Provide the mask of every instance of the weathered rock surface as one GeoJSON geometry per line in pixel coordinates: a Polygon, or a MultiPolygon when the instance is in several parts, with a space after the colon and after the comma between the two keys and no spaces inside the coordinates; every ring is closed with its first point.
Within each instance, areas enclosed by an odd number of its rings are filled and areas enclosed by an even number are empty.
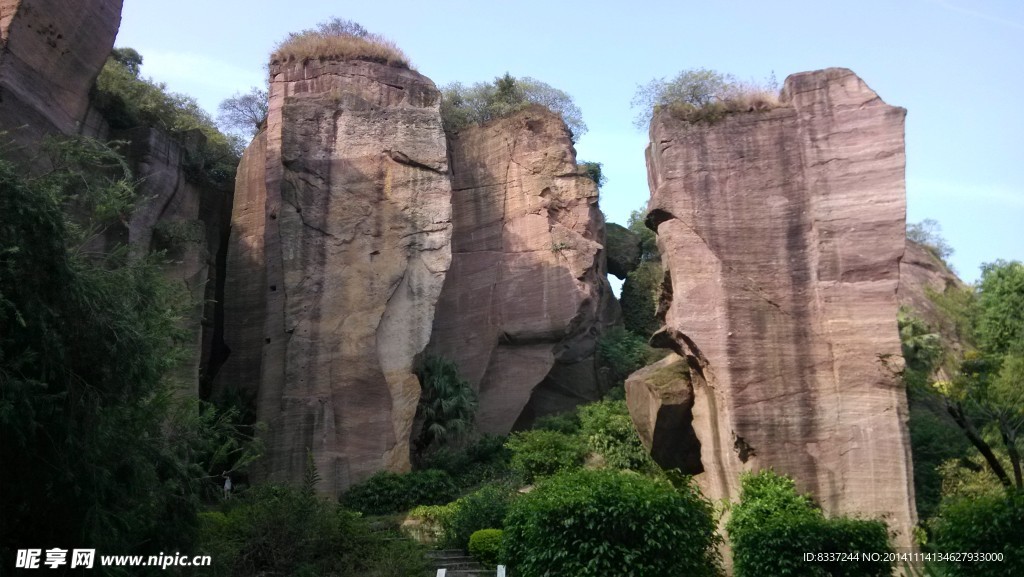
{"type": "Polygon", "coordinates": [[[486,433],[506,433],[515,426],[527,426],[535,417],[571,408],[580,403],[599,398],[602,392],[596,366],[596,340],[606,322],[614,321],[615,307],[605,275],[603,246],[604,226],[595,182],[578,170],[568,128],[558,116],[537,105],[512,116],[461,131],[451,138],[454,237],[452,266],[436,314],[430,350],[455,361],[461,372],[479,392],[477,426],[486,433]]]}
{"type": "Polygon", "coordinates": [[[75,3],[58,0],[0,0],[0,40],[4,44],[0,56],[0,130],[7,131],[4,139],[31,147],[45,134],[77,134],[86,115],[90,88],[111,51],[119,25],[122,0],[83,0],[75,3]]]}
{"type": "MultiPolygon", "coordinates": [[[[830,69],[791,76],[785,81],[781,107],[765,112],[731,115],[714,124],[688,123],[663,113],[654,117],[647,157],[651,197],[648,222],[656,229],[664,266],[670,275],[663,331],[654,338],[689,360],[694,399],[692,427],[702,458],[698,478],[709,498],[737,498],[741,471],[766,467],[794,476],[801,490],[813,492],[827,512],[883,517],[897,533],[897,545],[908,546],[916,518],[907,427],[907,399],[896,372],[902,365],[896,321],[899,262],[905,248],[904,109],[888,106],[850,70],[830,69]]],[[[677,450],[688,454],[694,447],[683,435],[677,450]]],[[[631,410],[644,422],[642,403],[634,402],[631,410]]]]}
{"type": "Polygon", "coordinates": [[[690,369],[685,358],[673,353],[663,359],[630,375],[625,384],[627,402],[640,439],[658,464],[667,469],[677,468],[695,474],[704,471],[701,464],[700,443],[694,434],[693,421],[694,392],[691,380],[690,369]]]}
{"type": "Polygon", "coordinates": [[[248,149],[239,172],[229,259],[225,342],[232,352],[218,377],[219,386],[251,387],[258,377],[258,417],[268,425],[263,475],[273,481],[300,481],[310,450],[322,480],[319,490],[332,495],[380,470],[400,471],[409,469],[409,438],[420,391],[413,364],[429,341],[435,306],[451,259],[451,196],[445,139],[439,113],[439,93],[431,81],[415,72],[368,62],[313,61],[272,64],[268,128],[248,149]],[[252,348],[261,322],[260,353],[252,348]]]}
{"type": "MultiPolygon", "coordinates": [[[[210,183],[201,183],[187,178],[185,168],[186,149],[175,139],[155,128],[140,127],[112,132],[111,137],[126,144],[122,151],[136,181],[137,201],[130,215],[121,222],[112,223],[106,228],[97,250],[110,250],[120,245],[127,245],[135,257],[142,257],[154,251],[163,251],[166,262],[162,267],[166,278],[179,284],[191,306],[183,318],[181,327],[188,334],[183,359],[170,376],[180,390],[193,396],[199,395],[200,382],[206,374],[211,352],[215,351],[216,305],[220,300],[218,290],[218,260],[227,229],[231,203],[231,191],[210,183]]],[[[197,131],[191,135],[191,146],[197,146],[202,134],[197,131]]]]}
{"type": "Polygon", "coordinates": [[[637,268],[640,263],[641,255],[641,238],[626,228],[614,223],[606,223],[605,245],[607,252],[607,265],[609,273],[621,279],[625,279],[628,274],[637,268]]]}
{"type": "Polygon", "coordinates": [[[947,315],[942,313],[930,297],[930,293],[943,293],[946,289],[961,289],[965,285],[954,272],[938,257],[927,248],[908,239],[904,256],[900,264],[900,282],[897,294],[900,306],[909,309],[912,314],[927,323],[930,328],[943,336],[943,341],[955,347],[960,346],[955,327],[947,315]]]}

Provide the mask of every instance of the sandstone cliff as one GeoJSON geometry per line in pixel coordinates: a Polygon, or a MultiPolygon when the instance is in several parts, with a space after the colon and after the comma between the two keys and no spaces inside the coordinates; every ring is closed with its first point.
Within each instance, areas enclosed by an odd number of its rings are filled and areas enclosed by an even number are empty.
{"type": "MultiPolygon", "coordinates": [[[[655,229],[668,279],[663,303],[664,327],[655,339],[687,359],[693,396],[692,421],[675,425],[679,453],[688,454],[699,444],[700,461],[686,472],[697,474],[706,496],[737,499],[740,472],[766,467],[794,476],[801,490],[813,492],[827,512],[884,517],[898,534],[896,545],[909,546],[915,515],[907,425],[907,398],[896,373],[902,365],[896,322],[899,263],[905,249],[904,110],[885,104],[859,77],[842,68],[789,76],[783,90],[781,107],[765,112],[730,115],[714,124],[681,122],[665,112],[654,115],[647,157],[651,197],[648,223],[655,229]]],[[[653,410],[634,403],[631,409],[640,426],[653,410]]],[[[638,379],[633,379],[629,396],[638,399],[638,379]]]]}
{"type": "Polygon", "coordinates": [[[8,132],[3,138],[31,148],[45,134],[77,134],[88,109],[88,95],[93,82],[111,51],[119,25],[122,0],[84,0],[77,2],[58,0],[0,0],[0,41],[3,45],[0,54],[0,130],[8,132]]]}
{"type": "Polygon", "coordinates": [[[605,275],[603,246],[604,222],[597,205],[598,194],[595,182],[578,170],[568,128],[557,115],[536,105],[515,115],[463,130],[451,137],[453,203],[453,260],[435,319],[431,350],[456,362],[462,374],[479,391],[478,428],[484,432],[505,434],[515,426],[527,426],[537,416],[565,410],[601,396],[595,356],[596,340],[615,307],[605,275]]]}
{"type": "Polygon", "coordinates": [[[218,376],[218,387],[258,388],[258,417],[268,425],[263,473],[272,481],[301,480],[308,448],[313,454],[322,482],[320,491],[334,494],[382,469],[401,471],[409,468],[409,438],[420,390],[413,364],[428,342],[436,304],[451,258],[451,197],[445,140],[439,113],[439,93],[430,80],[410,70],[362,61],[295,61],[271,65],[269,128],[250,145],[239,171],[229,252],[225,342],[232,354],[218,376]]]}
{"type": "Polygon", "coordinates": [[[943,293],[947,288],[959,289],[966,286],[947,265],[929,249],[908,239],[904,256],[900,264],[900,283],[897,295],[900,306],[906,308],[915,316],[921,319],[934,331],[942,335],[944,342],[958,350],[961,346],[952,321],[940,311],[929,295],[933,293],[943,293]]]}

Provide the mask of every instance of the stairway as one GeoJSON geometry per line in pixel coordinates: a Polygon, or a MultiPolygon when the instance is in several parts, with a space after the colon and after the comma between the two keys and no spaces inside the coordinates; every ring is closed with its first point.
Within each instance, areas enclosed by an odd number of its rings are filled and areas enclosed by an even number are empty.
{"type": "Polygon", "coordinates": [[[495,577],[496,573],[494,569],[487,569],[460,550],[445,550],[428,551],[427,556],[433,563],[436,569],[446,569],[445,577],[495,577]]]}

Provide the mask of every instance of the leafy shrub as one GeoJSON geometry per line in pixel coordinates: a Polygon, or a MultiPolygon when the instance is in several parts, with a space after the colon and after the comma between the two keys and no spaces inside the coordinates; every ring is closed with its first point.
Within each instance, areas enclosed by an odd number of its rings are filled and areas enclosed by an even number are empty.
{"type": "Polygon", "coordinates": [[[933,542],[935,549],[941,552],[972,552],[1003,553],[1004,562],[973,562],[951,563],[947,570],[949,575],[978,577],[1024,575],[1024,492],[1018,490],[1007,492],[998,490],[981,496],[949,498],[943,503],[938,516],[932,520],[933,542]]]}
{"type": "Polygon", "coordinates": [[[204,513],[201,517],[200,550],[211,556],[215,564],[212,573],[219,575],[245,576],[261,574],[288,575],[317,575],[332,574],[349,576],[421,574],[428,568],[422,551],[411,543],[374,533],[359,516],[306,491],[285,486],[265,485],[252,488],[226,504],[225,511],[204,513]]]}
{"type": "Polygon", "coordinates": [[[485,435],[461,449],[443,447],[423,457],[422,464],[424,469],[435,469],[447,472],[458,486],[464,488],[475,486],[487,480],[494,480],[508,477],[511,471],[509,464],[512,452],[505,447],[506,437],[494,435],[485,435]]]}
{"type": "Polygon", "coordinates": [[[482,529],[475,532],[470,536],[468,550],[471,556],[473,557],[486,567],[493,567],[499,564],[502,545],[503,533],[502,529],[482,529]]]}
{"type": "Polygon", "coordinates": [[[513,434],[505,445],[512,451],[511,467],[525,482],[530,483],[539,478],[551,475],[557,472],[582,467],[587,452],[585,444],[578,436],[546,430],[529,430],[513,434]]]}
{"type": "Polygon", "coordinates": [[[620,326],[616,326],[605,332],[598,341],[598,351],[601,362],[608,370],[610,379],[613,386],[621,386],[630,374],[659,359],[664,354],[649,346],[644,338],[633,333],[620,326]]]}
{"type": "Polygon", "coordinates": [[[734,568],[737,577],[772,575],[831,576],[890,577],[893,564],[859,556],[859,560],[831,563],[804,560],[804,553],[876,552],[881,553],[891,552],[886,525],[880,521],[840,518],[826,519],[809,498],[798,494],[792,479],[766,471],[743,476],[740,502],[734,506],[727,527],[733,549],[734,568]]]}
{"type": "Polygon", "coordinates": [[[542,417],[535,422],[533,428],[535,429],[553,431],[570,435],[579,433],[581,426],[577,411],[574,410],[554,415],[550,415],[542,417]]]}
{"type": "Polygon", "coordinates": [[[624,400],[606,400],[579,407],[579,416],[582,434],[588,445],[590,451],[601,456],[608,467],[641,471],[651,470],[656,467],[641,442],[633,423],[624,400]]]}
{"type": "Polygon", "coordinates": [[[468,434],[471,430],[477,405],[476,395],[468,381],[461,377],[454,362],[437,356],[428,356],[419,372],[422,392],[417,409],[417,420],[421,428],[414,445],[416,453],[423,453],[428,447],[457,440],[468,434]]]}
{"type": "Polygon", "coordinates": [[[361,60],[379,63],[401,68],[409,68],[409,60],[396,44],[382,36],[370,33],[356,22],[338,18],[334,18],[319,24],[314,28],[291,34],[276,47],[271,57],[273,63],[295,60],[304,62],[312,59],[327,60],[361,60]]]}
{"type": "Polygon", "coordinates": [[[412,534],[415,539],[421,542],[440,543],[444,541],[444,527],[448,525],[458,506],[457,501],[443,505],[421,505],[414,508],[406,515],[407,520],[417,521],[419,526],[411,529],[403,523],[403,529],[412,534]]]}
{"type": "MultiPolygon", "coordinates": [[[[570,130],[574,142],[588,130],[582,119],[582,113],[568,94],[543,82],[527,77],[517,79],[507,73],[491,82],[478,83],[468,88],[459,83],[452,83],[442,88],[441,116],[446,132],[457,132],[469,126],[482,124],[495,119],[509,116],[533,104],[541,105],[561,116],[570,130]]],[[[594,181],[601,185],[601,176],[599,170],[594,181]]]]}
{"type": "Polygon", "coordinates": [[[509,486],[493,484],[487,485],[476,491],[457,500],[452,513],[441,523],[444,530],[444,541],[447,547],[466,549],[472,534],[478,530],[503,527],[505,517],[516,494],[509,486]]]}
{"type": "Polygon", "coordinates": [[[183,147],[186,156],[185,173],[193,181],[207,180],[220,184],[231,183],[244,145],[240,139],[221,133],[208,113],[201,108],[194,98],[168,91],[165,84],[138,77],[141,57],[132,49],[115,49],[115,53],[109,58],[97,78],[93,89],[92,102],[108,122],[112,129],[125,129],[144,126],[160,129],[175,138],[183,147]],[[131,50],[138,59],[138,64],[130,59],[118,60],[118,51],[131,50]]]}
{"type": "Polygon", "coordinates": [[[342,497],[342,504],[348,508],[367,514],[378,515],[407,511],[418,505],[441,505],[454,500],[458,494],[458,488],[446,472],[434,470],[425,470],[402,474],[383,472],[378,473],[363,483],[352,486],[342,497]]]}
{"type": "Polygon", "coordinates": [[[620,300],[622,312],[623,324],[626,330],[642,339],[649,339],[660,328],[661,323],[657,316],[658,307],[664,278],[664,272],[659,261],[642,262],[635,270],[628,273],[622,288],[620,300]]]}
{"type": "Polygon", "coordinates": [[[534,490],[522,496],[513,503],[505,524],[505,558],[517,576],[566,575],[581,577],[628,574],[640,577],[675,575],[708,576],[718,574],[717,540],[711,505],[690,484],[678,490],[666,481],[614,470],[581,470],[561,473],[538,484],[534,490]]]}
{"type": "Polygon", "coordinates": [[[666,108],[676,117],[693,122],[701,120],[712,122],[730,113],[770,109],[779,105],[777,83],[773,76],[764,82],[739,82],[734,76],[705,69],[682,70],[673,80],[655,79],[639,88],[631,104],[641,110],[634,122],[639,129],[647,128],[654,111],[660,108],[666,108]]]}
{"type": "Polygon", "coordinates": [[[906,235],[908,239],[922,246],[944,262],[953,254],[954,250],[943,237],[941,231],[941,225],[935,219],[926,219],[918,223],[908,223],[906,226],[906,235]]]}

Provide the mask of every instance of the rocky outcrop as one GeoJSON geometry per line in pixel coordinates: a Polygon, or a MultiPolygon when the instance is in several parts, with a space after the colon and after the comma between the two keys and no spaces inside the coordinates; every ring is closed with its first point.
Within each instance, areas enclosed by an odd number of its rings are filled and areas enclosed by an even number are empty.
{"type": "Polygon", "coordinates": [[[627,402],[640,439],[657,463],[666,469],[677,469],[695,474],[702,472],[700,445],[693,427],[694,390],[687,360],[673,352],[661,360],[630,375],[625,384],[627,402]]]}
{"type": "Polygon", "coordinates": [[[941,294],[948,289],[961,289],[965,286],[963,282],[936,254],[926,247],[907,239],[905,253],[900,265],[900,282],[897,294],[900,305],[922,320],[933,330],[942,335],[944,342],[957,349],[961,347],[955,326],[949,316],[941,311],[929,295],[934,294],[941,294]]]}
{"type": "Polygon", "coordinates": [[[86,115],[90,88],[111,51],[119,26],[122,0],[83,0],[75,3],[58,0],[0,0],[0,40],[3,44],[0,61],[0,130],[5,131],[4,140],[31,147],[45,134],[77,134],[86,115]]]}
{"type": "Polygon", "coordinates": [[[624,280],[627,275],[639,266],[641,257],[641,241],[640,237],[628,229],[614,223],[606,223],[605,245],[607,252],[607,261],[608,273],[624,280]]]}
{"type": "Polygon", "coordinates": [[[267,424],[263,477],[276,481],[301,480],[308,450],[312,453],[322,481],[319,490],[332,495],[380,470],[402,471],[409,469],[409,439],[420,391],[413,364],[429,340],[435,305],[451,260],[451,196],[445,139],[439,113],[439,92],[430,80],[413,71],[369,62],[314,60],[271,64],[269,125],[247,150],[239,171],[229,253],[225,342],[231,353],[217,378],[218,386],[252,387],[258,382],[258,418],[267,424]]]}
{"type": "MultiPolygon", "coordinates": [[[[896,374],[902,365],[896,322],[899,263],[904,251],[905,202],[904,109],[886,105],[860,78],[844,68],[793,75],[786,80],[778,109],[729,115],[715,123],[680,121],[664,111],[655,115],[647,157],[651,195],[648,224],[655,229],[668,279],[664,292],[664,327],[654,339],[686,358],[691,368],[693,441],[680,436],[678,452],[689,453],[698,441],[701,465],[692,469],[710,499],[737,498],[740,472],[767,467],[794,476],[801,490],[813,492],[827,512],[883,517],[897,533],[897,545],[909,546],[915,518],[905,392],[896,374]]],[[[640,424],[646,411],[635,401],[631,408],[640,424]]]]}
{"type": "Polygon", "coordinates": [[[596,183],[578,169],[569,131],[560,117],[536,105],[510,117],[466,129],[451,137],[454,236],[452,244],[453,260],[434,322],[431,351],[455,361],[463,375],[480,392],[477,425],[483,432],[502,433],[527,425],[538,416],[568,409],[580,403],[599,398],[602,392],[595,359],[596,340],[604,324],[614,320],[614,303],[606,280],[603,248],[604,224],[599,208],[596,183]]]}

